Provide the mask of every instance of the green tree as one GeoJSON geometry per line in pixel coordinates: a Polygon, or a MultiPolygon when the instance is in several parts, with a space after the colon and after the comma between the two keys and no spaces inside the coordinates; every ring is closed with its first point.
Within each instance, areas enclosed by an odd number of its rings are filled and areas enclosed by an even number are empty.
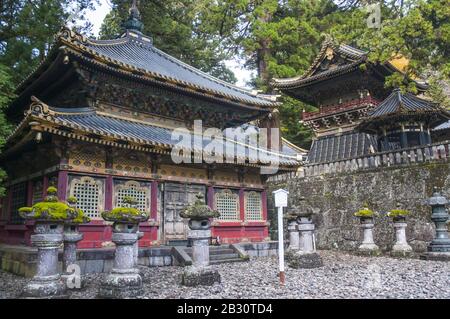
{"type": "Polygon", "coordinates": [[[85,20],[84,14],[87,9],[92,9],[99,0],[43,0],[37,1],[15,0],[5,0],[1,2],[0,21],[0,63],[8,67],[14,83],[18,83],[32,71],[45,57],[53,41],[55,35],[63,25],[73,22],[72,20],[77,20],[79,29],[89,30],[91,24],[87,23],[83,25],[79,24],[85,20]]]}
{"type": "MultiPolygon", "coordinates": [[[[7,137],[11,131],[11,125],[7,121],[4,115],[4,111],[14,97],[13,90],[14,92],[14,86],[6,66],[0,64],[0,149],[4,146],[7,137]]],[[[4,195],[5,191],[4,185],[4,181],[6,178],[6,174],[4,170],[0,168],[0,196],[4,195]]]]}

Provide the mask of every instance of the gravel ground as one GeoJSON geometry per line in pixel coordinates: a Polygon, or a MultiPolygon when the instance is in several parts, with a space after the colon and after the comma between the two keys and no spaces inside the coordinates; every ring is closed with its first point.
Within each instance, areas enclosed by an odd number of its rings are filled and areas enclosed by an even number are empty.
{"type": "MultiPolygon", "coordinates": [[[[208,287],[187,288],[179,285],[179,276],[184,268],[178,267],[159,267],[153,268],[141,267],[145,292],[142,298],[181,299],[198,298],[230,298],[234,299],[247,298],[401,298],[443,298],[450,299],[450,264],[445,262],[425,261],[414,259],[396,259],[385,257],[363,257],[328,251],[319,252],[324,260],[324,267],[313,269],[286,269],[286,287],[280,287],[278,283],[277,270],[277,257],[253,259],[246,263],[225,264],[214,266],[221,273],[223,283],[208,287]]],[[[4,272],[0,272],[0,298],[16,298],[27,280],[4,272]]],[[[103,274],[94,274],[85,276],[86,285],[83,289],[69,293],[71,298],[95,298],[103,274]]]]}

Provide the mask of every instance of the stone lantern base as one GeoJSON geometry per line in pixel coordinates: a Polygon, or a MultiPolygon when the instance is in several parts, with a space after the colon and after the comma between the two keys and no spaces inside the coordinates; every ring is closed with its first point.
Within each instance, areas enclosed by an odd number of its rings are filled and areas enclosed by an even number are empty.
{"type": "Polygon", "coordinates": [[[22,293],[22,297],[29,299],[63,299],[67,297],[66,292],[66,285],[61,279],[60,275],[54,275],[56,276],[35,277],[25,286],[22,293]]]}
{"type": "Polygon", "coordinates": [[[356,252],[357,255],[362,256],[379,256],[381,255],[381,251],[377,245],[373,244],[369,246],[365,246],[363,245],[359,246],[357,251],[356,252]]]}
{"type": "Polygon", "coordinates": [[[420,254],[420,259],[426,260],[437,261],[445,261],[450,262],[450,252],[428,252],[421,255],[420,254]]]}
{"type": "Polygon", "coordinates": [[[221,277],[218,271],[208,266],[197,267],[195,266],[186,267],[181,277],[181,284],[185,286],[191,286],[189,287],[198,286],[211,286],[215,284],[221,282],[221,277]]]}
{"type": "Polygon", "coordinates": [[[286,259],[289,267],[296,269],[302,268],[305,269],[317,268],[323,266],[323,262],[321,256],[316,252],[310,252],[306,253],[301,251],[297,251],[295,252],[291,251],[286,254],[286,259]]]}
{"type": "Polygon", "coordinates": [[[393,250],[390,252],[390,256],[392,257],[399,258],[408,258],[413,256],[414,254],[412,250],[403,250],[397,249],[399,250],[393,250]]]}
{"type": "Polygon", "coordinates": [[[111,273],[107,275],[101,285],[99,293],[99,298],[114,299],[119,299],[134,298],[138,296],[142,295],[143,291],[142,284],[142,279],[137,269],[131,272],[120,273],[120,270],[113,269],[111,273]]]}

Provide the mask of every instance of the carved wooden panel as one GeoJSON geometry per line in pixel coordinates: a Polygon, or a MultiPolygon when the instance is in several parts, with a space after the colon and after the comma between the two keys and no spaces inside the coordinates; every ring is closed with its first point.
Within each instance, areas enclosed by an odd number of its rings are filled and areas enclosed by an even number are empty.
{"type": "Polygon", "coordinates": [[[73,169],[79,171],[87,172],[104,173],[106,166],[106,156],[104,148],[96,146],[88,145],[77,145],[72,148],[69,152],[69,166],[73,169]]]}
{"type": "Polygon", "coordinates": [[[158,170],[158,175],[162,176],[163,179],[175,181],[186,182],[190,182],[202,184],[208,182],[208,175],[206,169],[200,169],[180,166],[168,165],[161,165],[158,170]]]}
{"type": "Polygon", "coordinates": [[[113,169],[117,175],[139,177],[147,177],[151,176],[151,162],[149,157],[145,154],[137,152],[130,152],[118,150],[114,152],[113,163],[113,169]]]}
{"type": "Polygon", "coordinates": [[[214,182],[219,185],[232,186],[236,186],[240,185],[238,174],[236,172],[228,171],[216,171],[214,174],[214,182]]]}

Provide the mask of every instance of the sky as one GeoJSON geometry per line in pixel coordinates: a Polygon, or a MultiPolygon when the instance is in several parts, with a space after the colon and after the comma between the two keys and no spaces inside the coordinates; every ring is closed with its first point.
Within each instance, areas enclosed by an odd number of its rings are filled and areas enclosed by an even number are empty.
{"type": "MultiPolygon", "coordinates": [[[[111,10],[111,6],[108,0],[100,0],[100,5],[96,7],[96,9],[87,13],[87,18],[93,25],[93,35],[96,36],[98,35],[100,28],[105,17],[109,12],[111,10]]],[[[253,72],[245,69],[241,68],[242,62],[235,60],[230,60],[225,62],[228,68],[233,71],[235,75],[238,80],[237,85],[242,87],[246,87],[247,82],[249,82],[252,76],[253,72]]]]}

